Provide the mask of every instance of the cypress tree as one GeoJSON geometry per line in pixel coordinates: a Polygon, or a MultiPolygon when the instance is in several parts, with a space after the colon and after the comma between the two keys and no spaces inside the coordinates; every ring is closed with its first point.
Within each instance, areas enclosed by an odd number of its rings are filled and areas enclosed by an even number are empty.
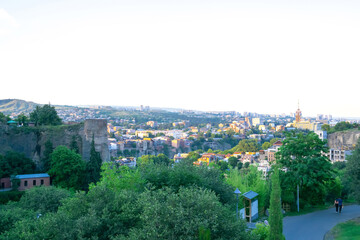
{"type": "Polygon", "coordinates": [[[270,231],[268,239],[271,240],[276,240],[285,239],[285,238],[282,233],[283,229],[283,219],[281,207],[281,192],[279,175],[279,171],[278,167],[275,167],[273,174],[272,172],[271,181],[271,186],[272,188],[270,197],[269,222],[270,227],[270,231]]]}
{"type": "Polygon", "coordinates": [[[98,181],[99,181],[101,175],[100,174],[101,170],[102,160],[99,152],[96,151],[95,146],[94,140],[94,136],[93,136],[91,145],[90,158],[89,162],[87,162],[86,171],[87,169],[87,183],[89,184],[93,182],[94,183],[96,183],[98,181]]]}

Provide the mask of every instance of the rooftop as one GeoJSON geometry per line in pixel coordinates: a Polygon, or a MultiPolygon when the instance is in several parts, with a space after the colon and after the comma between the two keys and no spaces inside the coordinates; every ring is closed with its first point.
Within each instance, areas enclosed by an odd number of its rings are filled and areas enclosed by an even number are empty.
{"type": "Polygon", "coordinates": [[[40,178],[51,177],[46,173],[39,173],[37,174],[27,174],[17,175],[13,178],[20,179],[35,178],[40,178]]]}
{"type": "Polygon", "coordinates": [[[255,192],[253,191],[249,191],[245,193],[242,195],[246,198],[251,200],[252,199],[253,199],[259,195],[255,192]]]}

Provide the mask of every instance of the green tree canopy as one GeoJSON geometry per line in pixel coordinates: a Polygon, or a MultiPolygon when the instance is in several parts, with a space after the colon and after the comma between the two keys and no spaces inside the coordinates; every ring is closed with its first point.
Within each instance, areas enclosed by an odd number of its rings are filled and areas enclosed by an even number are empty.
{"type": "Polygon", "coordinates": [[[23,125],[24,126],[28,124],[29,120],[27,116],[22,113],[21,114],[17,116],[17,120],[19,125],[23,125]]]}
{"type": "Polygon", "coordinates": [[[51,106],[49,104],[41,107],[40,106],[36,106],[36,109],[31,113],[30,114],[30,120],[34,122],[36,126],[41,125],[60,125],[62,122],[55,109],[55,107],[51,106]]]}
{"type": "Polygon", "coordinates": [[[360,187],[359,189],[360,183],[360,140],[358,140],[358,142],[354,150],[351,155],[347,157],[346,170],[346,174],[348,181],[350,184],[350,189],[351,193],[359,204],[360,202],[360,187]]]}
{"type": "Polygon", "coordinates": [[[321,127],[322,130],[325,131],[329,132],[331,128],[329,124],[323,124],[321,127]]]}
{"type": "Polygon", "coordinates": [[[56,212],[61,203],[62,200],[67,198],[70,196],[70,192],[67,190],[59,188],[52,186],[40,186],[38,187],[34,187],[26,191],[24,195],[19,202],[19,204],[22,208],[27,209],[43,214],[50,212],[56,212]]]}
{"type": "Polygon", "coordinates": [[[79,190],[82,187],[85,175],[85,163],[81,156],[82,155],[77,154],[69,149],[65,146],[58,146],[51,155],[51,167],[49,171],[50,176],[52,177],[53,183],[55,185],[63,188],[79,190]]]}
{"type": "Polygon", "coordinates": [[[265,150],[271,147],[271,146],[270,142],[264,142],[262,145],[262,149],[265,150]]]}
{"type": "Polygon", "coordinates": [[[142,210],[140,217],[140,221],[139,228],[135,228],[130,231],[128,239],[140,240],[141,239],[198,239],[200,229],[209,229],[211,233],[211,239],[249,239],[249,235],[245,230],[246,228],[243,221],[236,221],[235,216],[230,214],[230,210],[221,205],[214,193],[206,189],[202,189],[195,187],[183,188],[182,186],[177,193],[168,188],[160,189],[152,192],[148,191],[144,192],[140,197],[138,203],[142,210]]]}
{"type": "Polygon", "coordinates": [[[0,155],[0,178],[5,177],[9,177],[12,175],[25,174],[29,174],[34,172],[36,167],[34,162],[30,159],[26,157],[25,156],[24,154],[10,151],[5,154],[5,156],[0,155]]]}
{"type": "Polygon", "coordinates": [[[138,162],[136,163],[140,166],[146,166],[146,165],[154,163],[155,164],[160,164],[169,165],[170,161],[170,159],[164,154],[160,154],[156,156],[154,155],[145,155],[139,158],[138,162]]]}
{"type": "Polygon", "coordinates": [[[3,122],[1,123],[6,123],[7,122],[7,118],[1,111],[0,113],[0,123],[3,122]]]}
{"type": "Polygon", "coordinates": [[[229,165],[233,167],[234,168],[237,166],[238,162],[239,162],[237,158],[233,156],[232,156],[228,158],[228,161],[229,165]]]}
{"type": "Polygon", "coordinates": [[[242,139],[238,144],[238,145],[231,149],[233,153],[234,152],[256,152],[261,149],[260,148],[258,143],[256,139],[242,139]]]}
{"type": "Polygon", "coordinates": [[[320,139],[317,134],[311,132],[307,134],[299,133],[289,133],[283,143],[283,145],[276,154],[276,161],[280,168],[281,169],[285,167],[286,171],[281,173],[282,186],[291,189],[295,189],[298,184],[301,188],[301,192],[302,198],[307,200],[310,204],[317,204],[324,201],[324,186],[327,181],[333,179],[330,160],[324,155],[328,150],[326,143],[320,139]]]}

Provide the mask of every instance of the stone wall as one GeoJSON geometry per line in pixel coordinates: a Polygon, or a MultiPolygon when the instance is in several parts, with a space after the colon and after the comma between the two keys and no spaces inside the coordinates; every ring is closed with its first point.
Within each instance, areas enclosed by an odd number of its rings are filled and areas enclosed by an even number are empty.
{"type": "Polygon", "coordinates": [[[328,135],[328,144],[329,148],[338,149],[348,150],[352,150],[355,146],[360,136],[360,131],[358,130],[352,130],[354,131],[349,131],[339,132],[333,133],[328,135]]]}
{"type": "Polygon", "coordinates": [[[24,153],[26,157],[31,158],[38,165],[43,157],[45,147],[45,143],[49,140],[53,143],[53,147],[55,148],[60,145],[70,146],[72,139],[75,138],[79,147],[79,151],[85,160],[89,160],[92,139],[94,136],[95,148],[100,154],[103,161],[109,161],[110,159],[107,136],[107,121],[103,119],[90,119],[81,124],[47,127],[41,127],[37,128],[33,127],[10,127],[6,125],[0,125],[0,154],[4,154],[8,151],[14,151],[24,153]]]}

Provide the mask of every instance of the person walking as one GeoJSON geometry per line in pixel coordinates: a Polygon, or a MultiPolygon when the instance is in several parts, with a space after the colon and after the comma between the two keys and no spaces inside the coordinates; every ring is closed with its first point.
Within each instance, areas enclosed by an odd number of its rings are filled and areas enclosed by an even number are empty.
{"type": "Polygon", "coordinates": [[[337,200],[338,202],[339,213],[341,213],[342,209],[342,201],[343,201],[340,196],[337,200]]]}
{"type": "Polygon", "coordinates": [[[336,213],[338,213],[338,205],[339,207],[338,203],[338,199],[335,199],[335,200],[334,204],[336,209],[336,213]]]}

